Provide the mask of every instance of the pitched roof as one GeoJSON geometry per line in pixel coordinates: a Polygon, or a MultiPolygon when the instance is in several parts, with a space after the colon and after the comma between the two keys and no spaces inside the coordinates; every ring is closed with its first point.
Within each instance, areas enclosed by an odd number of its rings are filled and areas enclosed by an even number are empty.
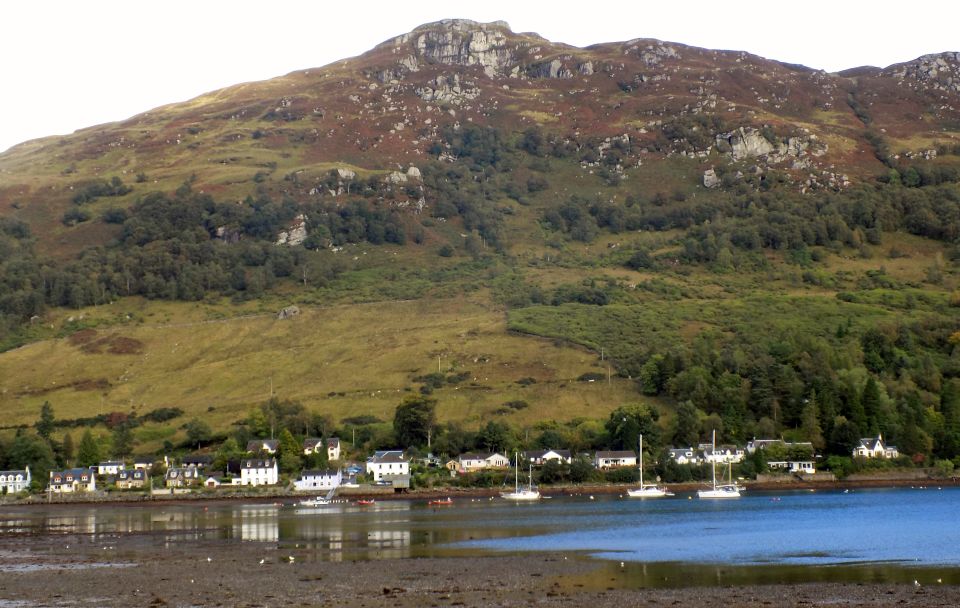
{"type": "Polygon", "coordinates": [[[208,454],[191,454],[185,456],[181,458],[181,462],[185,465],[196,464],[209,464],[213,462],[215,456],[208,454]]]}
{"type": "Polygon", "coordinates": [[[303,448],[314,448],[323,444],[323,439],[315,437],[308,437],[303,440],[302,445],[303,448]]]}
{"type": "Polygon", "coordinates": [[[272,458],[267,459],[247,459],[243,461],[242,466],[243,469],[252,469],[271,468],[276,466],[276,459],[272,458]]]}
{"type": "Polygon", "coordinates": [[[378,451],[367,461],[374,463],[400,463],[407,462],[402,450],[386,450],[384,451],[378,451]]]}
{"type": "Polygon", "coordinates": [[[635,452],[628,450],[623,450],[619,451],[596,451],[596,458],[599,459],[603,458],[608,459],[636,458],[637,456],[635,452]]]}
{"type": "Polygon", "coordinates": [[[523,457],[527,459],[541,459],[549,453],[554,453],[562,458],[567,459],[571,458],[571,454],[570,450],[562,449],[546,449],[544,450],[539,450],[527,451],[522,453],[523,457]]]}
{"type": "Polygon", "coordinates": [[[246,451],[251,452],[257,452],[265,449],[268,451],[276,451],[279,445],[279,441],[270,439],[261,439],[257,440],[252,440],[247,442],[246,451]]]}
{"type": "Polygon", "coordinates": [[[310,477],[335,477],[339,474],[339,470],[327,469],[322,470],[318,469],[312,470],[303,470],[300,476],[301,478],[310,477]]]}

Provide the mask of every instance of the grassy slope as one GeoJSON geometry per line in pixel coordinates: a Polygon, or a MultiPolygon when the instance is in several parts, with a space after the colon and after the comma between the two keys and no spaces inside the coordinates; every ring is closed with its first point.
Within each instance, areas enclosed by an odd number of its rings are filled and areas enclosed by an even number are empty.
{"type": "Polygon", "coordinates": [[[157,407],[177,406],[222,428],[245,416],[248,409],[268,397],[271,384],[279,397],[302,400],[310,410],[337,418],[370,413],[388,421],[415,376],[437,371],[438,359],[443,372],[470,370],[471,380],[438,390],[440,420],[456,419],[474,427],[509,399],[526,399],[532,407],[509,415],[511,422],[528,425],[536,420],[602,416],[621,403],[636,398],[629,381],[614,379],[611,384],[574,382],[584,372],[601,370],[594,354],[578,348],[507,334],[503,313],[492,309],[482,295],[469,298],[363,304],[307,309],[296,319],[280,321],[272,313],[222,320],[201,320],[203,305],[146,303],[140,314],[147,320],[100,329],[97,337],[122,336],[144,344],[139,354],[88,354],[68,339],[50,339],[0,355],[0,407],[12,424],[33,422],[41,402],[49,399],[58,418],[71,418],[133,408],[141,413],[157,407]],[[76,382],[102,380],[108,381],[109,387],[83,391],[76,382]],[[534,377],[538,383],[524,388],[515,382],[524,377],[534,377]],[[176,323],[154,322],[174,317],[176,323]]]}

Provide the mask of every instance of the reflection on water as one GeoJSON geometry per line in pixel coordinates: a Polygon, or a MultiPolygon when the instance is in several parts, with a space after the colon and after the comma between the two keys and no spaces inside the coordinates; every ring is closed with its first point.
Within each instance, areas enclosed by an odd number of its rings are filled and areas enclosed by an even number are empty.
{"type": "Polygon", "coordinates": [[[120,557],[171,549],[187,554],[209,544],[252,543],[302,561],[335,561],[536,551],[575,558],[582,555],[603,558],[610,565],[588,577],[564,582],[584,586],[645,586],[787,582],[795,580],[910,581],[924,577],[912,565],[935,569],[942,581],[960,584],[960,533],[954,523],[960,490],[902,490],[835,492],[749,493],[741,500],[720,502],[688,500],[686,496],[657,501],[633,501],[616,498],[557,498],[527,505],[495,500],[459,500],[453,507],[431,508],[422,501],[386,501],[367,506],[339,504],[310,508],[289,505],[216,503],[14,507],[0,510],[0,540],[41,538],[54,539],[53,547],[87,547],[120,557]]]}
{"type": "Polygon", "coordinates": [[[567,575],[558,580],[558,585],[565,589],[603,590],[611,587],[631,589],[644,588],[667,588],[705,586],[730,586],[808,583],[848,583],[852,582],[909,584],[915,581],[922,586],[931,585],[960,585],[960,568],[951,566],[933,567],[906,567],[900,564],[873,563],[836,566],[804,566],[788,564],[757,566],[729,565],[709,565],[667,562],[633,563],[604,562],[603,566],[579,575],[567,575]]]}

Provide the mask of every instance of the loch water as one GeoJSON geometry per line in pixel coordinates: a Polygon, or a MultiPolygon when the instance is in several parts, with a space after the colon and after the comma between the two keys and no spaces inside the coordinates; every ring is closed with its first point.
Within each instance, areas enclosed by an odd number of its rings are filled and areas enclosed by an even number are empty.
{"type": "Polygon", "coordinates": [[[10,550],[63,552],[63,546],[87,554],[108,546],[114,559],[199,551],[212,544],[234,546],[241,551],[271,551],[303,561],[341,561],[499,554],[529,554],[540,559],[596,559],[602,566],[593,572],[598,581],[581,580],[576,585],[648,586],[820,581],[910,582],[960,584],[960,488],[919,488],[836,491],[747,492],[737,500],[701,500],[689,495],[653,500],[638,500],[612,495],[551,497],[532,504],[513,504],[499,499],[457,498],[452,506],[432,507],[423,500],[381,500],[372,505],[340,504],[306,509],[292,504],[248,504],[217,502],[16,506],[0,508],[0,538],[10,550]]]}

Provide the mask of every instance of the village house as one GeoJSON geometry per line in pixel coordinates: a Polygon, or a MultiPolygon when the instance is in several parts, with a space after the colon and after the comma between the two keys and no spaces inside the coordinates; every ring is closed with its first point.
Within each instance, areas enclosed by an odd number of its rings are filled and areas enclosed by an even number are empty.
{"type": "Polygon", "coordinates": [[[148,472],[143,469],[135,469],[129,470],[125,469],[118,472],[115,479],[115,484],[117,488],[124,489],[143,488],[149,484],[149,479],[148,472]]]}
{"type": "Polygon", "coordinates": [[[521,456],[523,460],[535,466],[541,466],[549,461],[555,461],[568,464],[572,463],[572,456],[570,450],[555,450],[550,449],[546,450],[540,450],[523,452],[521,456]]]}
{"type": "Polygon", "coordinates": [[[766,464],[772,470],[783,470],[793,474],[816,474],[816,469],[813,461],[771,461],[766,464]]]}
{"type": "Polygon", "coordinates": [[[51,471],[50,474],[48,490],[53,493],[92,492],[96,490],[96,475],[92,469],[82,468],[77,468],[61,471],[51,471]]]}
{"type": "Polygon", "coordinates": [[[459,467],[459,471],[464,473],[474,471],[493,468],[507,468],[510,464],[509,459],[498,453],[466,453],[459,456],[458,461],[459,467]]]}
{"type": "Polygon", "coordinates": [[[280,441],[271,439],[258,439],[249,441],[246,446],[246,452],[253,454],[259,454],[263,453],[273,455],[277,453],[280,441]]]}
{"type": "Polygon", "coordinates": [[[310,437],[304,439],[302,443],[303,455],[307,456],[318,452],[322,449],[324,441],[322,438],[310,437]]]}
{"type": "Polygon", "coordinates": [[[714,447],[710,444],[700,444],[698,447],[699,452],[703,455],[703,461],[707,463],[727,464],[728,463],[739,463],[743,461],[745,454],[744,449],[734,445],[723,445],[714,447]]]}
{"type": "Polygon", "coordinates": [[[186,487],[200,484],[200,473],[197,467],[192,466],[190,467],[173,467],[167,470],[165,477],[165,487],[170,488],[186,487]]]}
{"type": "Polygon", "coordinates": [[[633,466],[637,466],[637,455],[632,451],[597,451],[594,460],[594,467],[601,470],[615,468],[633,466]]]}
{"type": "Polygon", "coordinates": [[[23,470],[0,471],[0,494],[11,494],[20,492],[29,489],[31,482],[31,475],[29,465],[23,470]]]}
{"type": "Polygon", "coordinates": [[[205,472],[202,476],[202,483],[203,487],[213,489],[218,488],[224,485],[236,485],[239,480],[238,478],[228,479],[225,472],[221,471],[216,471],[212,472],[205,472]]]}
{"type": "Polygon", "coordinates": [[[186,467],[195,467],[199,469],[202,469],[211,465],[214,459],[214,456],[209,454],[192,454],[181,457],[181,466],[186,467]]]}
{"type": "Polygon", "coordinates": [[[894,446],[888,446],[884,444],[881,434],[878,434],[876,438],[861,438],[859,444],[853,449],[852,453],[853,457],[893,459],[899,457],[899,450],[894,446]]]}
{"type": "Polygon", "coordinates": [[[669,449],[669,456],[676,464],[683,465],[693,465],[700,464],[701,460],[699,456],[692,447],[686,447],[684,448],[673,448],[669,449]]]}
{"type": "Polygon", "coordinates": [[[332,437],[327,439],[327,451],[328,461],[339,461],[341,456],[340,438],[332,437]]]}
{"type": "Polygon", "coordinates": [[[134,469],[141,470],[145,470],[149,471],[153,466],[154,462],[153,458],[145,457],[140,458],[136,458],[134,461],[134,469]]]}
{"type": "Polygon", "coordinates": [[[745,450],[747,454],[751,455],[758,450],[763,450],[772,446],[782,446],[788,450],[797,448],[807,450],[812,455],[814,450],[811,442],[788,442],[781,439],[754,439],[747,442],[745,450]]]}
{"type": "Polygon", "coordinates": [[[113,476],[117,475],[120,471],[125,469],[125,463],[122,461],[104,461],[97,464],[96,468],[96,472],[98,475],[105,476],[109,475],[113,476]]]}
{"type": "Polygon", "coordinates": [[[366,473],[371,475],[375,482],[401,475],[409,475],[409,462],[406,458],[402,450],[385,450],[376,452],[373,456],[367,459],[366,464],[366,473]]]}
{"type": "Polygon", "coordinates": [[[339,486],[343,481],[342,471],[338,470],[304,470],[294,484],[296,490],[301,491],[330,490],[339,486]]]}
{"type": "Polygon", "coordinates": [[[247,459],[242,462],[241,469],[240,485],[260,486],[263,485],[276,485],[279,481],[277,462],[273,457],[266,459],[247,459]]]}

